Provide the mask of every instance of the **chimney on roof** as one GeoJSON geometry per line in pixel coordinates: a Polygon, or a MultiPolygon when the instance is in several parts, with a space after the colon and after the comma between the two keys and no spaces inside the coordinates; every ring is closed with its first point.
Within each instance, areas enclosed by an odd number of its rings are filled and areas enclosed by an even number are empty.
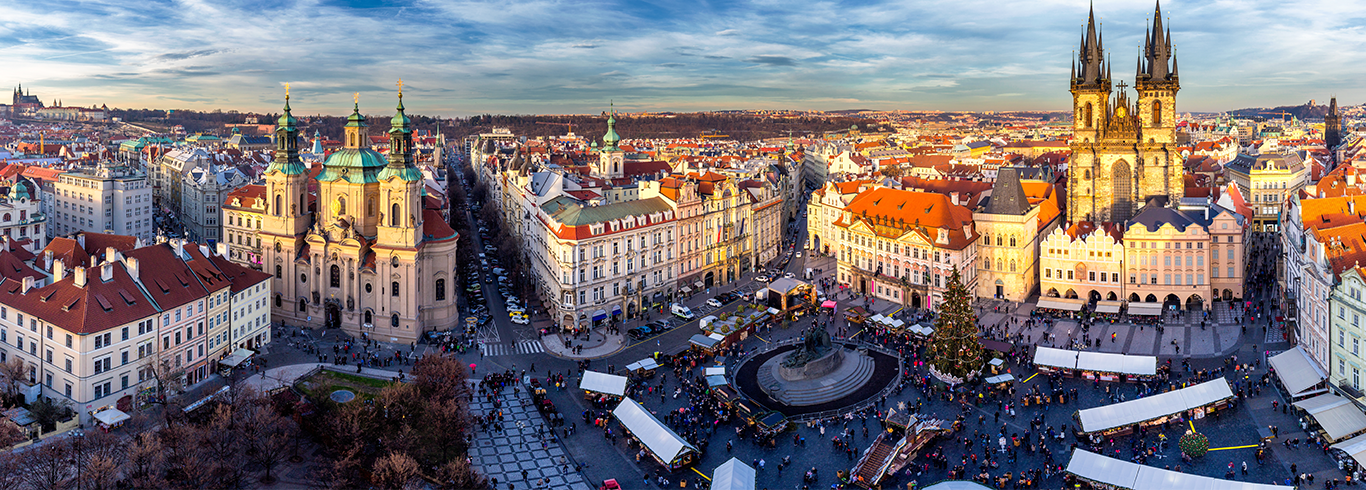
{"type": "Polygon", "coordinates": [[[44,254],[44,261],[45,269],[50,271],[52,267],[53,261],[53,250],[46,250],[44,254]]]}
{"type": "Polygon", "coordinates": [[[60,281],[65,278],[66,273],[65,264],[60,258],[51,262],[51,266],[50,270],[52,271],[54,282],[60,281]]]}
{"type": "Polygon", "coordinates": [[[33,288],[35,284],[33,276],[25,276],[22,280],[22,288],[21,293],[26,294],[29,290],[33,288]]]}
{"type": "Polygon", "coordinates": [[[82,288],[86,286],[87,282],[87,269],[84,267],[76,266],[73,271],[74,279],[73,279],[75,286],[82,288]]]}
{"type": "MultiPolygon", "coordinates": [[[[212,255],[209,251],[207,245],[200,244],[198,247],[202,256],[208,257],[212,255]]],[[[221,242],[220,245],[222,245],[221,242]]]]}
{"type": "Polygon", "coordinates": [[[950,193],[951,203],[955,205],[960,205],[960,193],[956,191],[950,193]]]}
{"type": "Polygon", "coordinates": [[[125,268],[132,279],[138,282],[139,278],[139,262],[137,258],[127,257],[124,262],[125,268]]]}
{"type": "Polygon", "coordinates": [[[101,282],[107,282],[113,279],[113,272],[114,262],[106,262],[101,268],[101,282]]]}
{"type": "Polygon", "coordinates": [[[223,257],[227,257],[228,251],[228,246],[225,242],[220,242],[216,244],[216,255],[223,257]]]}
{"type": "Polygon", "coordinates": [[[112,246],[110,247],[106,247],[105,254],[105,261],[106,263],[115,261],[117,252],[112,246]]]}
{"type": "Polygon", "coordinates": [[[1348,202],[1348,208],[1349,214],[1353,215],[1357,214],[1355,212],[1355,201],[1349,197],[1348,202]]]}
{"type": "Polygon", "coordinates": [[[84,250],[85,246],[85,235],[82,233],[77,235],[77,240],[80,247],[84,250]]]}

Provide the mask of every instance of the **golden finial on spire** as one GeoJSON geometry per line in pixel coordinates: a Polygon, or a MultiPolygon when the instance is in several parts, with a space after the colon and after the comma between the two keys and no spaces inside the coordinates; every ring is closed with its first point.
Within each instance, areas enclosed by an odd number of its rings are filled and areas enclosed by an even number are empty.
{"type": "Polygon", "coordinates": [[[285,87],[286,93],[286,97],[287,99],[290,95],[290,85],[289,83],[285,83],[284,85],[285,87]]]}
{"type": "Polygon", "coordinates": [[[403,82],[401,78],[397,80],[398,93],[401,98],[402,94],[403,86],[403,82]]]}
{"type": "Polygon", "coordinates": [[[354,103],[358,105],[359,93],[357,92],[355,93],[354,94],[353,99],[354,103]]]}

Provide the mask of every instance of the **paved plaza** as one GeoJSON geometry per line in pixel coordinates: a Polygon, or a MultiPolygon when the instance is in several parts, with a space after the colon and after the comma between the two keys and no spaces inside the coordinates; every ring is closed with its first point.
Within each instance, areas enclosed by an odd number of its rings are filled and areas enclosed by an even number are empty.
{"type": "Polygon", "coordinates": [[[504,401],[501,407],[495,407],[494,403],[478,396],[469,408],[476,417],[501,410],[503,414],[503,430],[479,431],[468,454],[475,466],[493,481],[498,482],[497,489],[502,490],[506,488],[524,489],[547,488],[551,489],[590,490],[597,487],[588,484],[582,474],[574,470],[577,462],[569,456],[559,442],[542,435],[551,430],[542,416],[534,407],[531,399],[525,390],[505,390],[501,395],[504,401]]]}

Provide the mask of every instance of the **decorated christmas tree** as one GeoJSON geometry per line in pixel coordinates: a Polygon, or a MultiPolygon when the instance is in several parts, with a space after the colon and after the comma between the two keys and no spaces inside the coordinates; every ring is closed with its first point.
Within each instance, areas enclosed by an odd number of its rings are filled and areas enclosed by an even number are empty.
{"type": "Polygon", "coordinates": [[[971,294],[962,283],[956,266],[949,280],[944,298],[939,304],[938,315],[928,349],[928,357],[932,373],[942,381],[954,384],[969,380],[978,374],[984,362],[984,351],[977,334],[977,318],[970,304],[971,294]]]}

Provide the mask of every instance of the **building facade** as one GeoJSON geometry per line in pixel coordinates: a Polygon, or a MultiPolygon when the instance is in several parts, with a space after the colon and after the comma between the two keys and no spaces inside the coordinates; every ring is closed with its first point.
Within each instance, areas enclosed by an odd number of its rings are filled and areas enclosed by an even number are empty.
{"type": "Polygon", "coordinates": [[[1330,294],[1331,329],[1328,367],[1330,384],[1339,388],[1339,393],[1345,393],[1359,402],[1364,401],[1361,389],[1361,372],[1366,369],[1366,355],[1361,352],[1366,343],[1366,329],[1362,325],[1362,319],[1366,317],[1366,300],[1363,300],[1363,292],[1366,292],[1366,271],[1359,267],[1352,267],[1342,272],[1339,283],[1330,294]]]}
{"type": "Polygon", "coordinates": [[[1227,301],[1242,297],[1243,258],[1242,249],[1245,244],[1247,224],[1241,215],[1215,206],[1198,209],[1176,209],[1164,207],[1149,206],[1127,223],[1123,237],[1126,254],[1124,266],[1128,276],[1124,292],[1129,302],[1162,303],[1166,309],[1205,309],[1216,299],[1227,301]],[[1216,288],[1212,280],[1217,278],[1234,280],[1220,283],[1225,287],[1216,288]]]}
{"type": "Polygon", "coordinates": [[[225,199],[222,206],[223,218],[223,234],[221,243],[227,244],[228,250],[227,256],[230,260],[247,266],[255,270],[263,270],[263,256],[259,232],[263,224],[262,216],[265,210],[265,185],[247,185],[230,192],[225,199]]]}
{"type": "Polygon", "coordinates": [[[980,262],[978,268],[978,287],[975,293],[978,297],[1000,299],[1016,302],[1023,302],[1038,290],[1040,274],[1038,264],[1040,253],[1040,241],[1061,219],[1052,186],[1042,182],[1030,183],[1039,197],[1033,198],[1027,193],[1014,167],[1002,167],[989,198],[973,215],[973,220],[982,239],[978,243],[977,252],[980,262]]]}
{"type": "Polygon", "coordinates": [[[9,194],[0,203],[0,233],[13,240],[33,240],[30,250],[40,250],[45,246],[48,221],[46,214],[41,211],[40,202],[37,198],[37,187],[33,182],[19,177],[11,186],[9,194]]]}
{"type": "Polygon", "coordinates": [[[55,186],[55,192],[53,220],[54,234],[65,235],[83,231],[97,232],[133,236],[149,244],[155,236],[153,212],[152,190],[143,174],[123,165],[107,162],[95,167],[68,172],[60,175],[55,186]]]}
{"type": "Polygon", "coordinates": [[[1041,297],[1082,298],[1089,300],[1117,301],[1125,297],[1123,280],[1125,253],[1122,227],[1107,225],[1098,228],[1090,223],[1077,223],[1065,229],[1059,225],[1045,236],[1040,245],[1040,273],[1041,297]]]}
{"type": "Polygon", "coordinates": [[[839,232],[838,239],[831,247],[837,251],[838,281],[843,287],[915,308],[935,308],[942,299],[950,276],[955,269],[960,273],[962,281],[969,291],[977,291],[977,242],[979,237],[969,208],[951,203],[949,197],[941,194],[906,191],[883,187],[863,192],[844,208],[834,225],[839,232]]]}
{"type": "Polygon", "coordinates": [[[222,205],[226,202],[227,194],[249,183],[248,177],[234,167],[210,163],[185,172],[181,182],[179,220],[183,228],[185,238],[192,241],[222,241],[223,217],[222,205]]]}
{"type": "Polygon", "coordinates": [[[1136,77],[1137,100],[1131,103],[1124,84],[1120,83],[1118,94],[1112,90],[1110,71],[1093,12],[1089,19],[1071,79],[1074,110],[1072,149],[1068,180],[1068,221],[1125,222],[1152,197],[1166,197],[1169,202],[1178,202],[1184,194],[1183,160],[1177,149],[1175,96],[1180,87],[1169,31],[1164,31],[1160,9],[1157,10],[1136,77]]]}
{"type": "Polygon", "coordinates": [[[1274,233],[1278,231],[1282,205],[1289,196],[1298,192],[1304,187],[1308,180],[1309,168],[1297,153],[1252,155],[1240,154],[1232,161],[1225,165],[1226,172],[1245,197],[1249,199],[1248,204],[1254,212],[1253,227],[1256,232],[1274,233]]]}

